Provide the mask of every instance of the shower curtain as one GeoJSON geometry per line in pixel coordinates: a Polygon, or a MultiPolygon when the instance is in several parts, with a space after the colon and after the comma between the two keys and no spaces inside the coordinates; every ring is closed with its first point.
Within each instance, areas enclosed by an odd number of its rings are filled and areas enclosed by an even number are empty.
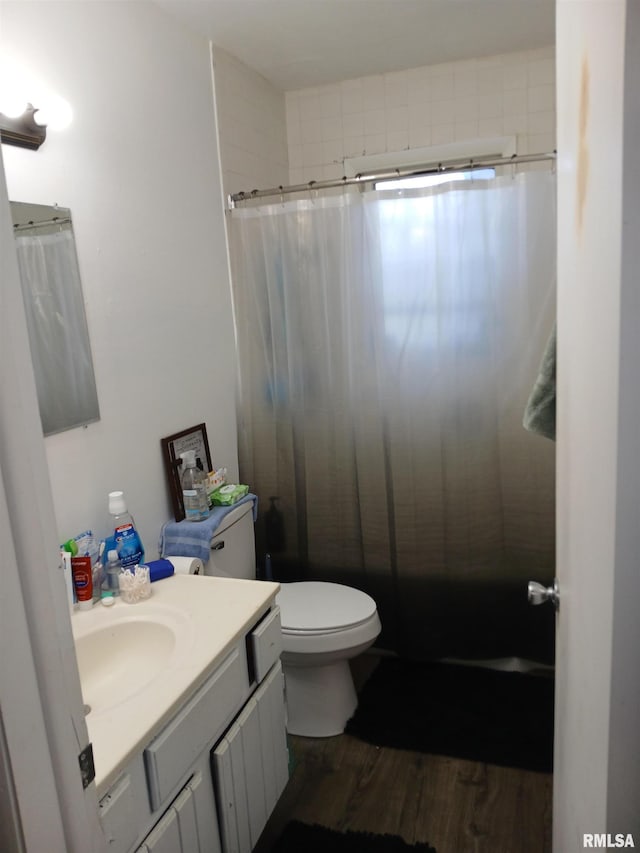
{"type": "Polygon", "coordinates": [[[44,434],[48,435],[76,425],[90,423],[98,418],[99,408],[84,306],[84,301],[73,233],[70,227],[63,227],[51,233],[43,233],[37,230],[18,233],[15,238],[23,298],[35,375],[40,413],[44,434]]]}
{"type": "Polygon", "coordinates": [[[548,172],[536,171],[416,190],[356,191],[234,210],[229,224],[239,360],[239,445],[241,476],[261,498],[257,533],[259,564],[269,550],[276,578],[283,581],[314,578],[347,583],[367,591],[377,601],[383,625],[381,645],[411,657],[498,657],[521,655],[545,661],[552,655],[553,623],[526,606],[526,581],[554,577],[554,444],[523,430],[522,415],[555,314],[555,177],[548,172]],[[271,496],[284,521],[284,536],[268,537],[267,512],[271,496]]]}

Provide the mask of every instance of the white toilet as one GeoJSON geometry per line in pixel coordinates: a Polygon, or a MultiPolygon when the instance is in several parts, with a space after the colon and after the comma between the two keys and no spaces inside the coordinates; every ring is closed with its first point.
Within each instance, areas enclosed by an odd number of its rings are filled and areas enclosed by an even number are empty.
{"type": "Polygon", "coordinates": [[[380,633],[381,627],[375,601],[364,592],[341,584],[312,581],[283,583],[276,600],[281,610],[283,645],[282,661],[285,674],[288,720],[287,728],[290,733],[314,737],[322,737],[340,734],[357,707],[357,697],[348,661],[370,647],[380,633]]]}
{"type": "MultiPolygon", "coordinates": [[[[281,611],[283,647],[282,661],[285,678],[288,720],[287,727],[289,733],[313,737],[324,737],[340,734],[357,706],[357,697],[348,661],[371,646],[382,629],[375,601],[364,592],[341,584],[312,581],[282,583],[276,601],[281,611]]],[[[212,540],[211,556],[205,568],[206,575],[253,579],[255,575],[255,559],[252,503],[246,503],[239,506],[225,517],[212,540]]]]}

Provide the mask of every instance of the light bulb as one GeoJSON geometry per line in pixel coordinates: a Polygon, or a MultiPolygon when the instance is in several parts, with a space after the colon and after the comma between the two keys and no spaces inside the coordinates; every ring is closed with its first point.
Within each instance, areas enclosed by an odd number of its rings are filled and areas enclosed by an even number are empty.
{"type": "Polygon", "coordinates": [[[35,123],[41,126],[45,126],[52,130],[61,130],[67,127],[71,123],[73,115],[71,107],[67,101],[61,97],[56,95],[48,95],[39,105],[35,105],[36,109],[34,116],[35,123]]]}

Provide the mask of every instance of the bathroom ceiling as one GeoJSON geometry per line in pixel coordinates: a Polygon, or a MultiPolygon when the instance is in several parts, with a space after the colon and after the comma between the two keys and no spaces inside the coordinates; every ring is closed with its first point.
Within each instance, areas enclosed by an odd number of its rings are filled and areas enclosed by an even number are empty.
{"type": "Polygon", "coordinates": [[[555,0],[156,0],[157,4],[261,74],[279,89],[288,90],[332,83],[355,77],[552,45],[555,39],[555,0]]]}

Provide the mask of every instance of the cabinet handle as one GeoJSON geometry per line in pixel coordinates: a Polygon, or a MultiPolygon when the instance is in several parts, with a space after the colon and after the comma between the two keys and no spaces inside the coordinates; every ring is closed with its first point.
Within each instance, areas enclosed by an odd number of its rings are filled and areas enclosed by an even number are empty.
{"type": "Polygon", "coordinates": [[[211,546],[211,550],[214,551],[222,550],[225,546],[225,544],[224,539],[223,541],[216,543],[215,544],[211,546]]]}

